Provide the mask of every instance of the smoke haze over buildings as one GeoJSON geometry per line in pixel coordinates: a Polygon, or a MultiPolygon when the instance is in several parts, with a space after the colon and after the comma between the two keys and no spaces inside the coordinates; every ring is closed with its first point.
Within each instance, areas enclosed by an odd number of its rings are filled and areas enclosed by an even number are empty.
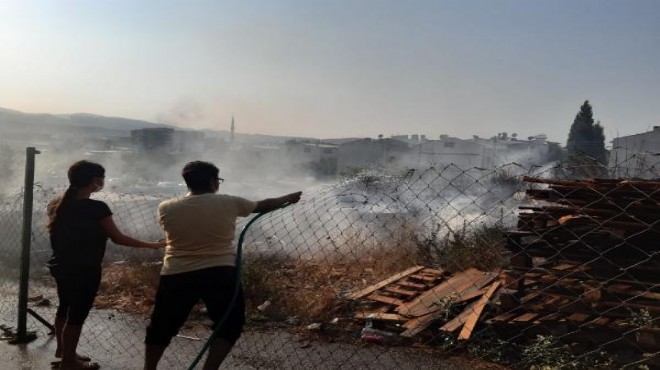
{"type": "Polygon", "coordinates": [[[551,141],[564,143],[571,120],[581,102],[589,98],[608,138],[646,131],[660,120],[656,102],[660,93],[658,44],[660,5],[657,1],[637,0],[634,6],[618,1],[552,1],[548,2],[464,0],[371,3],[356,1],[302,2],[215,2],[195,0],[185,4],[122,0],[113,2],[5,1],[0,8],[0,40],[4,46],[0,56],[0,106],[27,112],[71,113],[81,112],[167,123],[186,128],[227,129],[232,114],[240,117],[242,133],[328,138],[423,133],[436,139],[441,133],[465,138],[475,134],[484,137],[503,131],[532,135],[545,133],[551,141]]]}

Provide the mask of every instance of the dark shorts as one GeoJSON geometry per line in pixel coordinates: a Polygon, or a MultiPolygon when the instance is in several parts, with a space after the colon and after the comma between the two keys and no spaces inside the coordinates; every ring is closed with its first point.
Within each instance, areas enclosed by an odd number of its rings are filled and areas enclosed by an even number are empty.
{"type": "Polygon", "coordinates": [[[82,325],[86,319],[91,309],[100,285],[101,277],[101,268],[81,268],[71,269],[59,267],[51,267],[50,270],[57,284],[57,291],[59,302],[56,314],[59,317],[66,319],[67,324],[76,325],[82,325]]]}
{"type": "Polygon", "coordinates": [[[177,274],[161,276],[150,323],[147,328],[145,343],[153,345],[168,345],[185,322],[194,305],[201,300],[205,303],[209,316],[216,326],[223,317],[229,309],[229,313],[218,332],[218,337],[233,344],[240,336],[245,320],[245,312],[243,294],[240,286],[234,305],[230,307],[230,303],[236,287],[236,269],[232,267],[214,267],[205,269],[177,274]]]}

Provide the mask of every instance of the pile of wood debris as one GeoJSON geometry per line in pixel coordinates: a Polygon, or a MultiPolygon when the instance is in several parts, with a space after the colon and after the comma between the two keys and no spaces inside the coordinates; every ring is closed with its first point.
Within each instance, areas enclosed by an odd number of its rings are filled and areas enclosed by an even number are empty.
{"type": "Polygon", "coordinates": [[[520,207],[518,229],[507,233],[507,247],[514,253],[509,267],[502,272],[486,272],[470,269],[451,275],[441,270],[415,266],[351,295],[350,299],[371,301],[375,308],[354,314],[357,319],[397,323],[402,337],[412,337],[432,327],[444,332],[458,333],[458,339],[469,340],[477,324],[487,326],[499,333],[507,332],[534,337],[538,334],[550,334],[566,338],[580,336],[595,345],[619,345],[623,342],[656,353],[660,347],[660,331],[655,324],[660,313],[660,242],[660,181],[583,180],[569,181],[539,179],[526,177],[526,182],[547,185],[546,189],[527,189],[526,194],[543,205],[520,207]],[[489,302],[493,304],[487,313],[484,309],[489,302]]]}
{"type": "Polygon", "coordinates": [[[571,333],[596,341],[611,344],[625,342],[634,346],[657,351],[660,346],[660,329],[654,328],[653,322],[660,314],[660,245],[657,241],[660,234],[660,183],[651,181],[606,180],[602,179],[566,181],[541,179],[526,177],[524,181],[549,185],[544,189],[527,189],[528,196],[545,204],[537,207],[520,207],[518,230],[509,233],[507,246],[514,254],[507,276],[507,289],[500,293],[501,308],[506,311],[488,322],[518,325],[519,330],[535,325],[534,331],[541,330],[562,336],[571,333]]]}
{"type": "Polygon", "coordinates": [[[415,266],[352,294],[349,298],[355,300],[365,299],[381,305],[377,308],[367,311],[361,311],[355,314],[356,319],[390,322],[400,324],[402,337],[412,337],[428,328],[431,323],[443,320],[444,324],[440,327],[440,331],[455,332],[462,328],[459,334],[459,339],[465,340],[469,339],[487,303],[501,285],[497,272],[484,272],[473,268],[450,276],[441,270],[415,266]],[[448,307],[464,306],[459,314],[453,317],[447,317],[448,307]]]}

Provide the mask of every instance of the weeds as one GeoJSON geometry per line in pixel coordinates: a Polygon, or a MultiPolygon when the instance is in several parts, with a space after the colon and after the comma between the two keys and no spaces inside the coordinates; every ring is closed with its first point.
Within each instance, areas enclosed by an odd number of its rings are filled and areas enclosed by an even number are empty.
{"type": "Polygon", "coordinates": [[[522,350],[522,363],[529,365],[531,369],[555,369],[564,368],[571,364],[573,360],[573,356],[568,346],[560,344],[553,336],[543,336],[539,335],[531,344],[522,350]]]}
{"type": "Polygon", "coordinates": [[[161,264],[148,264],[144,263],[139,265],[128,265],[124,264],[107,266],[104,270],[102,279],[98,295],[95,301],[95,307],[100,308],[112,308],[123,312],[138,313],[146,314],[150,312],[154,303],[155,293],[157,289],[160,275],[161,264]]]}
{"type": "Polygon", "coordinates": [[[462,271],[472,267],[485,271],[490,271],[502,267],[505,263],[504,237],[501,230],[496,227],[482,227],[468,232],[466,227],[457,232],[449,232],[443,239],[439,235],[439,226],[426,236],[416,236],[415,240],[420,258],[438,265],[449,271],[462,271]]]}
{"type": "Polygon", "coordinates": [[[629,324],[640,328],[645,327],[653,327],[654,320],[649,311],[641,308],[638,312],[629,308],[628,309],[630,316],[627,321],[629,324]]]}

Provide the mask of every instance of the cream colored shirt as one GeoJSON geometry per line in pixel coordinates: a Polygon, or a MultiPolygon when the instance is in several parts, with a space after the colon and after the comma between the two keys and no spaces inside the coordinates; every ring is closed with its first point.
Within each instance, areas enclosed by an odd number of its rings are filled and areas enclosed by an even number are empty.
{"type": "Polygon", "coordinates": [[[158,207],[159,221],[166,233],[167,241],[161,275],[170,275],[218,266],[234,266],[236,253],[232,243],[234,238],[237,217],[244,217],[250,215],[256,207],[256,202],[234,196],[210,193],[198,195],[188,195],[162,202],[158,207]]]}

